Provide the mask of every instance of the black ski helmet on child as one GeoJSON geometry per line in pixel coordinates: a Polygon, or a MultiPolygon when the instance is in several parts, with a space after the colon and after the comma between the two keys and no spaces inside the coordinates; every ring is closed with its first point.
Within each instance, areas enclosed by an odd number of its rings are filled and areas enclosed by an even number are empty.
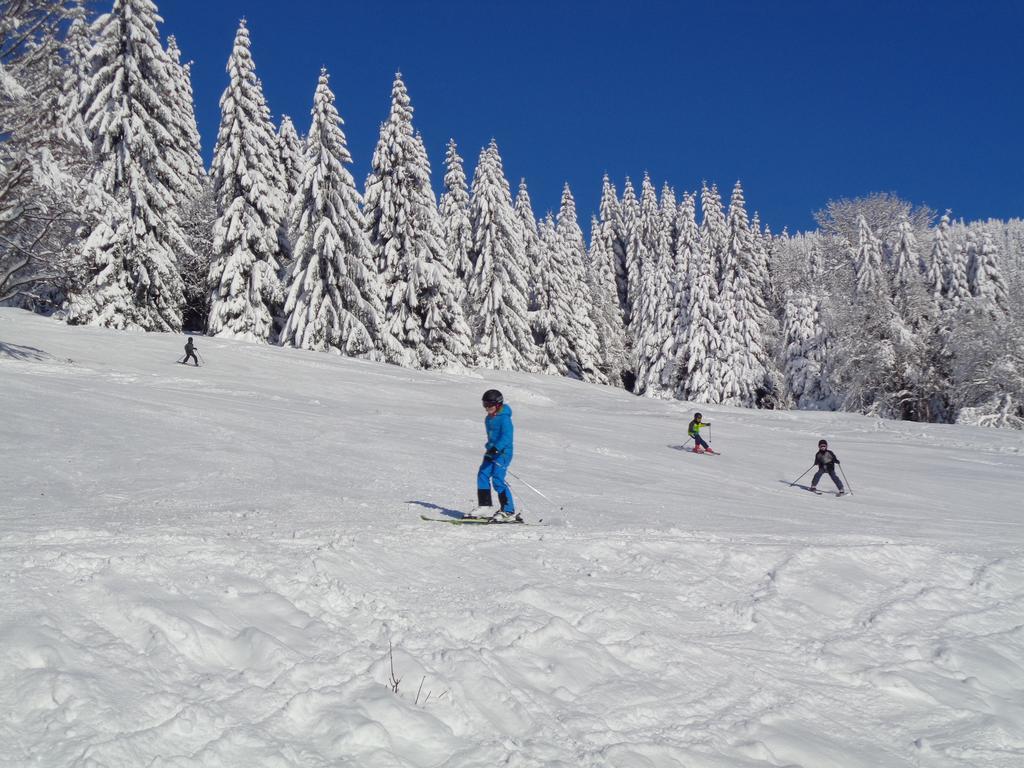
{"type": "Polygon", "coordinates": [[[503,404],[503,396],[501,392],[495,389],[490,389],[485,392],[482,397],[482,401],[485,406],[495,406],[503,404]]]}
{"type": "Polygon", "coordinates": [[[702,418],[702,413],[698,412],[694,414],[694,419],[697,420],[701,420],[702,418]]]}
{"type": "Polygon", "coordinates": [[[827,448],[828,444],[827,440],[823,439],[822,439],[818,441],[818,446],[819,448],[823,446],[827,448]]]}

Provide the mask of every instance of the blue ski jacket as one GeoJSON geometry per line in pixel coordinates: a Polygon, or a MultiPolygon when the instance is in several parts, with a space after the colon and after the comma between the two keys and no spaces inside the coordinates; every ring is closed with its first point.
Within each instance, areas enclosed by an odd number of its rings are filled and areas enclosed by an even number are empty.
{"type": "Polygon", "coordinates": [[[489,453],[494,449],[506,465],[511,461],[513,454],[513,444],[514,428],[511,420],[512,412],[509,404],[503,404],[497,413],[493,416],[489,415],[485,417],[485,426],[487,437],[485,449],[489,453]]]}

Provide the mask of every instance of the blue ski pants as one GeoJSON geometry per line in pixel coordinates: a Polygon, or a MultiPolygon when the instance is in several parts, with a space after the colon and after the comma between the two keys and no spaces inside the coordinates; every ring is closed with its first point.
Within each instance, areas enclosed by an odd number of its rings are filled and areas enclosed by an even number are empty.
{"type": "Polygon", "coordinates": [[[486,456],[479,467],[477,478],[477,490],[490,490],[492,484],[500,499],[502,512],[515,512],[514,500],[505,479],[508,468],[508,464],[486,456]]]}
{"type": "Polygon", "coordinates": [[[692,435],[696,446],[700,446],[706,450],[710,448],[710,447],[702,437],[698,434],[692,435]]]}

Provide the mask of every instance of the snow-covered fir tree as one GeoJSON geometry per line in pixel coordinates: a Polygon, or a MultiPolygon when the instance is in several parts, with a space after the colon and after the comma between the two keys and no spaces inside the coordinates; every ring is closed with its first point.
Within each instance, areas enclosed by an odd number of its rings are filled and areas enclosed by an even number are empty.
{"type": "Polygon", "coordinates": [[[89,66],[90,52],[93,44],[92,29],[87,19],[87,13],[83,0],[78,0],[69,13],[70,22],[63,46],[65,53],[65,64],[62,78],[63,82],[58,94],[59,103],[64,118],[69,124],[72,130],[84,137],[86,133],[84,122],[85,100],[90,78],[89,66]]]}
{"type": "Polygon", "coordinates": [[[956,309],[969,300],[971,295],[969,286],[968,269],[969,261],[968,244],[965,239],[958,247],[952,243],[948,252],[948,260],[944,268],[945,278],[945,292],[948,304],[952,309],[956,309]]]}
{"type": "Polygon", "coordinates": [[[277,146],[280,165],[284,174],[286,196],[289,206],[303,183],[306,163],[306,149],[303,141],[299,136],[292,120],[288,115],[282,115],[277,135],[277,146]]]}
{"type": "Polygon", "coordinates": [[[668,363],[662,374],[661,386],[663,390],[678,396],[679,383],[682,376],[681,364],[685,361],[685,347],[690,320],[689,313],[695,265],[700,244],[700,235],[696,217],[696,199],[694,194],[686,192],[677,207],[675,220],[676,242],[673,257],[673,277],[676,282],[673,298],[674,306],[670,339],[667,352],[668,363]]]}
{"type": "Polygon", "coordinates": [[[623,386],[623,374],[627,365],[625,354],[625,331],[618,287],[619,279],[618,269],[622,262],[615,229],[617,204],[613,189],[605,176],[601,204],[601,217],[592,221],[589,257],[589,271],[594,307],[593,317],[597,326],[601,355],[601,370],[611,383],[617,386],[623,386]]]}
{"type": "Polygon", "coordinates": [[[182,156],[181,162],[187,169],[185,180],[187,187],[183,207],[202,194],[207,178],[201,155],[201,142],[195,116],[193,92],[191,81],[191,63],[181,64],[181,55],[175,36],[168,36],[167,53],[171,63],[171,73],[174,83],[172,111],[175,122],[167,127],[172,136],[172,142],[182,156]]]}
{"type": "Polygon", "coordinates": [[[918,251],[917,242],[909,219],[905,215],[900,222],[896,240],[892,248],[891,260],[892,268],[892,288],[896,296],[905,296],[916,282],[919,271],[920,257],[918,251]]]}
{"type": "MultiPolygon", "coordinates": [[[[514,203],[514,209],[522,230],[523,246],[528,265],[527,294],[527,306],[531,315],[540,310],[543,304],[540,297],[542,289],[543,274],[553,249],[542,246],[538,225],[525,179],[521,179],[514,203]]],[[[531,328],[534,322],[531,316],[531,328]]]]}
{"type": "Polygon", "coordinates": [[[716,282],[720,287],[723,273],[728,234],[725,214],[717,185],[708,186],[704,182],[701,192],[701,201],[702,219],[700,231],[701,235],[701,250],[711,261],[716,282]]]}
{"type": "Polygon", "coordinates": [[[279,274],[285,278],[290,273],[292,260],[295,235],[290,229],[295,213],[289,208],[302,183],[305,167],[305,149],[290,117],[283,114],[277,132],[277,165],[282,175],[282,191],[285,201],[285,210],[287,214],[281,221],[278,234],[278,240],[280,245],[279,274]]]}
{"type": "Polygon", "coordinates": [[[662,376],[669,361],[672,330],[677,309],[675,298],[674,254],[672,246],[675,208],[674,195],[668,190],[669,199],[659,204],[649,179],[645,176],[642,188],[640,230],[642,260],[641,291],[632,329],[636,376],[633,392],[655,396],[665,394],[662,389],[662,376]]]}
{"type": "Polygon", "coordinates": [[[382,286],[385,312],[383,329],[402,352],[395,361],[413,367],[443,367],[463,362],[468,354],[468,332],[459,303],[459,289],[452,283],[451,272],[444,254],[443,234],[430,181],[430,166],[425,151],[413,128],[413,108],[401,74],[395,73],[388,119],[382,124],[366,184],[365,205],[368,232],[382,286]]]}
{"type": "Polygon", "coordinates": [[[820,316],[818,302],[804,293],[791,294],[786,296],[783,332],[783,371],[787,390],[797,408],[804,409],[829,408],[831,396],[825,370],[828,355],[827,344],[827,334],[820,316]]]}
{"type": "Polygon", "coordinates": [[[727,238],[722,268],[720,300],[723,312],[720,355],[722,367],[720,402],[753,407],[763,394],[768,371],[766,343],[762,333],[763,319],[766,315],[763,299],[751,279],[751,274],[755,272],[753,236],[749,226],[741,184],[737,182],[732,192],[727,221],[727,238]]]}
{"type": "Polygon", "coordinates": [[[421,135],[416,133],[417,166],[424,170],[427,183],[423,191],[423,202],[419,207],[423,230],[429,233],[430,257],[427,272],[429,289],[422,299],[426,349],[428,354],[423,365],[432,368],[457,368],[475,364],[475,354],[472,348],[472,332],[468,325],[463,307],[465,284],[458,277],[444,250],[444,229],[430,182],[430,166],[427,152],[421,135]]]}
{"type": "Polygon", "coordinates": [[[588,381],[607,383],[607,379],[600,367],[600,355],[598,331],[591,314],[594,303],[586,273],[586,247],[584,237],[578,222],[575,201],[568,184],[565,183],[556,222],[556,254],[548,261],[547,276],[550,287],[548,291],[551,311],[554,315],[553,328],[565,333],[570,356],[562,362],[570,376],[588,381]]]}
{"type": "MultiPolygon", "coordinates": [[[[619,272],[620,279],[619,284],[620,301],[622,301],[624,319],[627,329],[631,328],[634,314],[634,305],[641,290],[641,255],[638,251],[639,240],[638,235],[640,224],[640,204],[631,181],[628,176],[625,181],[623,195],[618,206],[617,233],[622,266],[619,272]]],[[[629,335],[633,335],[631,329],[629,335]]]]}
{"type": "Polygon", "coordinates": [[[718,301],[718,291],[715,259],[703,249],[705,238],[702,233],[700,246],[691,254],[689,305],[686,312],[688,320],[677,366],[677,398],[704,403],[716,403],[720,401],[721,385],[721,339],[719,331],[723,323],[721,307],[718,301]]]}
{"type": "Polygon", "coordinates": [[[769,278],[768,263],[768,256],[769,248],[766,243],[770,241],[770,231],[767,227],[762,230],[759,212],[755,211],[750,220],[750,229],[754,242],[754,260],[752,264],[752,281],[763,295],[767,294],[769,278]]]}
{"type": "Polygon", "coordinates": [[[564,376],[570,374],[566,362],[572,355],[565,329],[556,325],[559,315],[559,305],[565,302],[567,297],[561,291],[563,280],[551,273],[558,267],[560,256],[560,246],[554,214],[549,211],[539,223],[537,231],[537,254],[535,258],[536,281],[532,286],[529,301],[533,307],[529,314],[530,327],[536,348],[535,359],[538,370],[546,374],[564,376]]]}
{"type": "Polygon", "coordinates": [[[70,317],[74,322],[109,323],[113,317],[124,317],[123,326],[146,330],[179,331],[182,324],[183,289],[177,259],[190,251],[180,223],[180,210],[187,195],[194,190],[194,170],[173,127],[182,125],[174,110],[181,102],[181,80],[160,41],[157,25],[160,20],[152,0],[115,0],[111,12],[97,18],[93,28],[95,43],[89,56],[91,77],[84,100],[86,128],[96,155],[94,181],[116,200],[90,238],[92,254],[105,254],[99,261],[85,259],[85,286],[72,304],[70,317]],[[106,259],[121,259],[121,264],[106,263],[106,259]]]}
{"type": "Polygon", "coordinates": [[[942,217],[933,233],[931,250],[927,265],[923,271],[927,290],[933,304],[937,308],[945,305],[947,294],[946,270],[952,263],[952,247],[950,239],[950,218],[948,210],[942,217]]]}
{"type": "Polygon", "coordinates": [[[865,218],[862,214],[858,220],[858,241],[853,256],[855,266],[857,293],[863,296],[871,296],[884,289],[886,282],[885,276],[882,270],[882,248],[881,243],[871,230],[865,218]]]}
{"type": "Polygon", "coordinates": [[[439,208],[444,236],[445,250],[450,267],[459,287],[460,300],[465,305],[468,294],[468,286],[473,267],[470,257],[472,246],[472,229],[469,217],[469,194],[463,159],[459,154],[454,139],[450,139],[446,149],[444,184],[444,191],[441,196],[439,208]]]}
{"type": "Polygon", "coordinates": [[[969,255],[968,268],[968,284],[971,295],[979,300],[980,306],[987,311],[1008,314],[1009,310],[1008,290],[999,268],[997,249],[990,235],[984,234],[979,245],[973,233],[968,233],[968,241],[967,251],[969,255]]]}
{"type": "Polygon", "coordinates": [[[599,207],[599,214],[602,234],[609,241],[613,259],[612,264],[616,281],[616,293],[620,316],[624,324],[628,299],[628,278],[626,264],[626,258],[628,235],[623,235],[631,224],[622,214],[615,187],[606,173],[602,180],[602,192],[599,207]]]}
{"type": "Polygon", "coordinates": [[[527,283],[528,277],[522,240],[522,228],[514,211],[509,186],[496,142],[492,140],[481,152],[473,178],[470,214],[473,231],[472,257],[474,269],[469,291],[475,344],[481,365],[489,368],[513,370],[531,370],[535,363],[535,348],[527,317],[527,283]]]}
{"type": "Polygon", "coordinates": [[[283,290],[279,278],[281,251],[279,232],[286,206],[278,159],[277,140],[250,51],[250,40],[246,22],[241,20],[227,67],[229,83],[221,98],[221,117],[211,174],[218,215],[213,231],[213,257],[210,269],[211,306],[208,327],[208,334],[264,342],[272,337],[276,311],[283,300],[283,290]]]}
{"type": "Polygon", "coordinates": [[[283,345],[313,350],[339,352],[350,356],[373,357],[379,355],[381,305],[370,246],[361,209],[362,200],[348,167],[352,162],[326,69],[322,70],[315,93],[305,157],[299,166],[305,170],[291,205],[295,243],[284,312],[285,321],[280,340],[283,345]]]}

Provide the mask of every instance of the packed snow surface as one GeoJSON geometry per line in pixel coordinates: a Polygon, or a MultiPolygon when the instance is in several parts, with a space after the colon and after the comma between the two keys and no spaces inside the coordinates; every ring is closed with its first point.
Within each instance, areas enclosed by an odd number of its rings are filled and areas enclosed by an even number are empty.
{"type": "Polygon", "coordinates": [[[205,368],[179,366],[183,337],[75,328],[15,310],[0,311],[0,766],[202,766],[517,767],[970,766],[1024,766],[1024,444],[1021,433],[883,421],[846,414],[702,408],[718,457],[679,451],[693,407],[551,377],[477,371],[463,375],[419,372],[328,355],[221,340],[197,339],[205,368]],[[522,512],[538,526],[460,526],[420,521],[471,508],[483,433],[480,393],[494,385],[514,407],[517,445],[513,471],[552,499],[553,505],[512,477],[522,512]],[[828,437],[855,494],[817,496],[788,484],[810,466],[818,438],[828,437]]]}

